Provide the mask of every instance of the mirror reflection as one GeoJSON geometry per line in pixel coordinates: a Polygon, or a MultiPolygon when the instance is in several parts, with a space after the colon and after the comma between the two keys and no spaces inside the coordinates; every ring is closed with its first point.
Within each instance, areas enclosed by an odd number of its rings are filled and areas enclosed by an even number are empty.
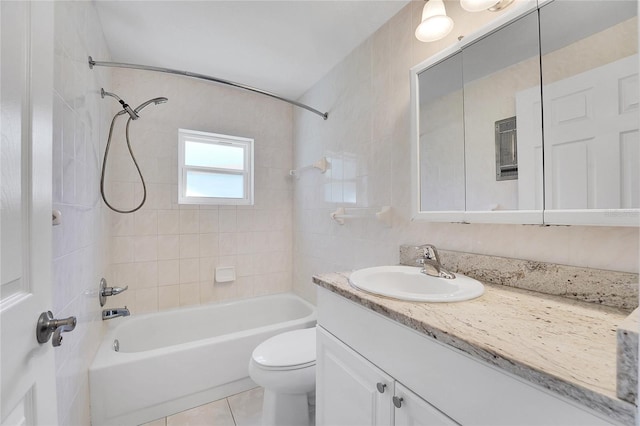
{"type": "Polygon", "coordinates": [[[420,107],[419,121],[420,185],[420,203],[422,211],[466,211],[527,210],[542,209],[542,151],[541,132],[532,132],[530,137],[518,138],[518,115],[525,113],[540,120],[540,86],[537,12],[526,16],[466,47],[460,52],[419,73],[420,107]],[[517,102],[523,92],[538,95],[537,111],[532,104],[517,112],[517,102]]]}
{"type": "Polygon", "coordinates": [[[526,210],[542,209],[541,191],[543,175],[536,170],[537,157],[541,155],[540,147],[542,143],[540,132],[533,132],[523,135],[519,124],[540,117],[540,85],[538,20],[537,13],[533,12],[490,35],[464,48],[462,52],[464,76],[464,119],[466,174],[466,211],[526,210]],[[523,96],[531,97],[531,105],[523,105],[521,100],[523,96]],[[540,199],[536,201],[536,193],[540,193],[540,199]]]}
{"type": "Polygon", "coordinates": [[[419,205],[421,211],[521,211],[607,209],[640,208],[640,142],[638,138],[638,50],[637,3],[632,1],[560,1],[556,0],[465,46],[455,54],[418,73],[418,105],[419,205]]]}
{"type": "Polygon", "coordinates": [[[591,1],[569,2],[555,1],[540,9],[543,93],[544,105],[545,209],[623,209],[639,207],[640,157],[638,134],[638,49],[637,2],[621,1],[595,2],[591,1]],[[559,19],[569,15],[573,19],[559,19]]]}
{"type": "Polygon", "coordinates": [[[458,53],[419,74],[420,106],[419,126],[420,132],[419,138],[420,174],[422,178],[420,189],[421,210],[430,211],[461,211],[465,209],[465,174],[464,153],[465,137],[464,133],[462,55],[458,53]]]}

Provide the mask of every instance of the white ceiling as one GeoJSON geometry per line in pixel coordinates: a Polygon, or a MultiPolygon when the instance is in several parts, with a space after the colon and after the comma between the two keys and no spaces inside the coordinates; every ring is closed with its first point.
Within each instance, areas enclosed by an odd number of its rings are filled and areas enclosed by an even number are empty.
{"type": "MultiPolygon", "coordinates": [[[[205,1],[99,1],[96,5],[113,61],[156,66],[204,74],[252,86],[295,99],[301,95],[405,5],[408,0],[354,0],[314,1],[300,0],[278,1],[213,0],[205,1]]],[[[98,62],[105,59],[94,57],[98,62]]]]}

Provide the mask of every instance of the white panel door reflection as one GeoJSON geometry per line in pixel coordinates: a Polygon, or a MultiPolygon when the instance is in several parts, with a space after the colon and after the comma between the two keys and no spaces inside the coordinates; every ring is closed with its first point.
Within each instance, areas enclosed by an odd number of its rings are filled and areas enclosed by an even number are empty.
{"type": "Polygon", "coordinates": [[[545,210],[640,208],[638,196],[639,187],[638,110],[638,93],[637,54],[544,86],[543,98],[547,100],[544,111],[545,199],[545,210]]]}

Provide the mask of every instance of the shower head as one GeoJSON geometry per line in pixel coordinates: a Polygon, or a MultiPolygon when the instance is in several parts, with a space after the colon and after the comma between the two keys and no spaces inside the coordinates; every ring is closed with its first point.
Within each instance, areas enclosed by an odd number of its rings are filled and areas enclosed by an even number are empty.
{"type": "Polygon", "coordinates": [[[149,100],[138,106],[133,112],[136,114],[144,108],[152,103],[156,105],[163,103],[166,103],[169,99],[165,97],[158,97],[149,100]]]}
{"type": "Polygon", "coordinates": [[[103,98],[106,96],[110,96],[116,99],[121,105],[123,109],[123,114],[124,112],[128,113],[133,120],[137,120],[139,117],[136,112],[137,111],[132,110],[131,107],[127,104],[120,98],[116,95],[112,93],[104,91],[103,87],[102,89],[101,87],[101,97],[103,98]]]}

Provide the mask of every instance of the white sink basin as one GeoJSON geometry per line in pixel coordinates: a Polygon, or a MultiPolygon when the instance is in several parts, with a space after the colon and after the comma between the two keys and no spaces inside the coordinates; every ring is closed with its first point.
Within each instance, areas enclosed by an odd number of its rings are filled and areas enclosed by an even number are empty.
{"type": "Polygon", "coordinates": [[[476,280],[456,272],[456,279],[448,279],[430,276],[420,272],[421,268],[405,266],[382,266],[358,270],[352,273],[349,279],[351,285],[361,290],[375,294],[402,300],[425,302],[452,302],[468,300],[481,296],[484,292],[484,285],[476,280]]]}

